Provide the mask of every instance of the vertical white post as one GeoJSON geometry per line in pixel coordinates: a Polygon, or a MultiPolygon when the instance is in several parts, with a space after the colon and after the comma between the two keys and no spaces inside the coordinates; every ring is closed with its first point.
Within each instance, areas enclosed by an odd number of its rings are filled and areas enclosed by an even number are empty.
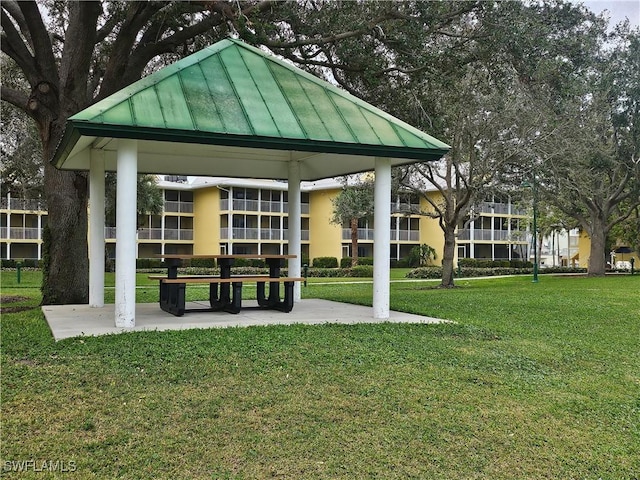
{"type": "Polygon", "coordinates": [[[104,307],[104,282],[105,260],[105,175],[104,156],[103,152],[92,150],[91,155],[90,173],[89,180],[90,184],[89,203],[89,304],[92,307],[104,307]]]}
{"type": "MultiPolygon", "coordinates": [[[[42,216],[40,212],[38,212],[37,219],[37,233],[38,237],[37,250],[37,256],[38,260],[42,260],[42,216]]],[[[39,205],[38,207],[39,211],[41,208],[39,205]]]]}
{"type": "MultiPolygon", "coordinates": [[[[298,161],[291,160],[289,163],[288,178],[288,232],[289,254],[296,255],[294,259],[289,259],[288,266],[288,275],[291,277],[301,277],[301,193],[300,184],[301,180],[300,171],[300,165],[298,161]]],[[[300,282],[295,282],[294,291],[294,301],[299,301],[301,298],[300,282]]]]}
{"type": "Polygon", "coordinates": [[[135,326],[136,280],[136,237],[137,167],[137,140],[121,139],[118,141],[117,162],[117,188],[116,211],[116,272],[115,295],[115,323],[116,327],[130,328],[135,326]]]}
{"type": "Polygon", "coordinates": [[[6,236],[7,240],[6,251],[6,258],[11,260],[11,208],[12,210],[11,201],[11,197],[10,193],[7,193],[7,205],[6,228],[6,236]]]}
{"type": "Polygon", "coordinates": [[[391,163],[389,158],[376,158],[375,163],[374,217],[374,233],[373,300],[373,316],[377,319],[389,319],[390,288],[390,220],[391,210],[390,206],[391,192],[391,163]]]}

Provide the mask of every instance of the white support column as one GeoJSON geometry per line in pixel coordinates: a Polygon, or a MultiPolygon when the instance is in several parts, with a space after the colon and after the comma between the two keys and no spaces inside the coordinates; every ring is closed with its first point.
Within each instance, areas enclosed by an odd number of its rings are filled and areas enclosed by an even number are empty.
{"type": "Polygon", "coordinates": [[[89,306],[94,307],[104,307],[104,301],[105,244],[105,176],[104,155],[102,151],[92,150],[89,180],[90,184],[89,203],[89,306]]]}
{"type": "MultiPolygon", "coordinates": [[[[288,253],[297,257],[289,260],[288,265],[288,275],[291,277],[301,277],[301,192],[300,185],[301,181],[300,170],[300,165],[298,161],[291,160],[289,163],[288,178],[288,230],[289,234],[288,239],[289,249],[288,253]]],[[[298,302],[301,298],[300,282],[295,282],[294,291],[294,301],[298,302]]]]}
{"type": "Polygon", "coordinates": [[[389,319],[390,287],[390,220],[391,210],[390,206],[391,190],[391,163],[389,158],[376,158],[375,163],[374,219],[374,226],[373,305],[373,318],[378,319],[389,319]]]}
{"type": "Polygon", "coordinates": [[[137,161],[137,140],[122,139],[118,141],[117,164],[116,232],[116,271],[115,294],[115,323],[116,327],[130,328],[135,326],[136,283],[136,243],[137,161]]]}
{"type": "Polygon", "coordinates": [[[37,250],[37,256],[38,260],[42,260],[42,215],[39,211],[37,217],[37,233],[38,237],[37,250]]]}
{"type": "Polygon", "coordinates": [[[11,208],[12,210],[11,201],[11,197],[10,193],[7,193],[7,204],[6,227],[6,236],[7,240],[6,249],[6,259],[12,259],[11,254],[11,208]]]}

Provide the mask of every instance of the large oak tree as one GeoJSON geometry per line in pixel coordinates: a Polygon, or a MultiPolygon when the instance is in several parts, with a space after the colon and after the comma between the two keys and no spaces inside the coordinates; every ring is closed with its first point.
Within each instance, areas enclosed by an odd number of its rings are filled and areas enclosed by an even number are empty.
{"type": "Polygon", "coordinates": [[[229,35],[236,35],[255,44],[261,44],[321,75],[328,75],[347,86],[344,77],[364,74],[371,78],[380,78],[395,65],[393,57],[369,55],[388,39],[385,32],[395,31],[394,25],[402,24],[429,29],[433,34],[455,19],[459,12],[474,8],[474,2],[433,3],[429,8],[421,2],[365,2],[221,0],[181,2],[152,1],[148,2],[68,1],[2,1],[2,50],[17,66],[27,89],[2,83],[1,99],[22,109],[37,124],[44,168],[44,189],[49,211],[49,217],[44,250],[43,303],[86,303],[88,298],[87,210],[88,184],[86,172],[57,171],[48,163],[60,140],[68,117],[129,84],[161,65],[199,49],[229,35]]]}

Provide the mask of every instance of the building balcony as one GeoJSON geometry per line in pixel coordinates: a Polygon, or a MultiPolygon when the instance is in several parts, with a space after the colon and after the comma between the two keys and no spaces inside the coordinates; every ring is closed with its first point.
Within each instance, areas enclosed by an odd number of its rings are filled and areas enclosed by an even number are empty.
{"type": "MultiPolygon", "coordinates": [[[[288,240],[288,229],[249,228],[234,228],[222,227],[220,230],[220,236],[221,240],[247,240],[286,241],[288,240]],[[229,237],[231,230],[232,238],[229,237]]],[[[301,230],[301,240],[305,241],[309,241],[309,230],[301,230]]]]}
{"type": "Polygon", "coordinates": [[[479,207],[479,213],[495,214],[504,215],[516,215],[525,216],[527,213],[526,209],[520,208],[513,204],[502,203],[492,202],[482,202],[479,207]]]}
{"type": "Polygon", "coordinates": [[[42,229],[38,228],[24,227],[0,227],[0,239],[6,240],[10,239],[23,240],[40,240],[42,237],[42,229]]]}
{"type": "Polygon", "coordinates": [[[164,201],[164,212],[177,213],[193,213],[193,202],[173,201],[164,201]]]}
{"type": "MultiPolygon", "coordinates": [[[[370,228],[358,228],[358,240],[368,241],[374,239],[374,230],[370,228]]],[[[351,240],[351,228],[342,228],[342,240],[351,240]]]]}
{"type": "Polygon", "coordinates": [[[418,242],[420,239],[420,232],[416,230],[391,230],[391,241],[403,241],[418,242]]]}
{"type": "Polygon", "coordinates": [[[185,241],[193,241],[193,229],[168,229],[164,228],[164,240],[185,241]]]}
{"type": "Polygon", "coordinates": [[[138,239],[140,240],[144,239],[149,240],[162,240],[162,228],[139,228],[138,231],[138,239]]]}
{"type": "MultiPolygon", "coordinates": [[[[524,233],[525,232],[498,230],[491,230],[473,229],[473,241],[494,241],[506,243],[527,243],[524,233]]],[[[468,241],[472,240],[471,229],[459,229],[457,233],[457,239],[460,241],[468,241]]]]}
{"type": "MultiPolygon", "coordinates": [[[[156,240],[189,241],[193,241],[193,229],[164,229],[164,238],[163,235],[163,229],[159,228],[142,228],[137,230],[137,236],[138,240],[156,240]]],[[[105,227],[105,239],[112,240],[116,239],[116,227],[105,227]]]]}
{"type": "Polygon", "coordinates": [[[422,212],[419,204],[407,203],[401,203],[391,202],[391,214],[413,214],[418,215],[422,212]]]}
{"type": "MultiPolygon", "coordinates": [[[[231,204],[229,199],[220,199],[220,211],[247,211],[254,212],[277,213],[288,213],[289,209],[288,202],[251,200],[245,199],[232,199],[231,204]]],[[[301,203],[301,214],[309,214],[309,203],[301,203]]]]}
{"type": "Polygon", "coordinates": [[[45,202],[41,199],[30,199],[8,198],[0,198],[0,209],[5,210],[12,210],[34,211],[39,211],[46,212],[46,207],[45,202]]]}

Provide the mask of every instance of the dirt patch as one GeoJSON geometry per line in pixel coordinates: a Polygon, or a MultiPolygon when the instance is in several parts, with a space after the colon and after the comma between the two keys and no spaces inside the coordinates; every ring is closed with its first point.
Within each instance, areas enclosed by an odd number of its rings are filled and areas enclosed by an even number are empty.
{"type": "Polygon", "coordinates": [[[0,298],[0,303],[3,304],[10,303],[14,303],[24,301],[29,299],[30,298],[24,296],[10,295],[1,295],[0,298]]]}
{"type": "Polygon", "coordinates": [[[7,306],[7,304],[16,303],[29,300],[28,297],[13,295],[4,295],[0,297],[0,314],[16,313],[33,309],[37,307],[29,306],[15,306],[13,305],[7,306]]]}

